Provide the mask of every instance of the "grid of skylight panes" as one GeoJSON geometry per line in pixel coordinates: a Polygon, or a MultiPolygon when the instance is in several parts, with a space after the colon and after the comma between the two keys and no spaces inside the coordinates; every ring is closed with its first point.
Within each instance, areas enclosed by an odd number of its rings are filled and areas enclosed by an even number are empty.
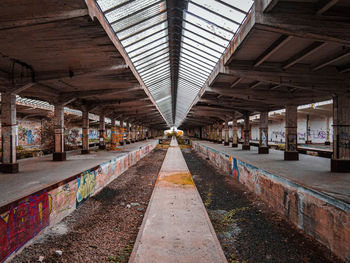
{"type": "Polygon", "coordinates": [[[202,87],[227,46],[251,7],[254,0],[190,0],[188,3],[188,9],[184,11],[183,18],[183,26],[181,50],[180,61],[179,78],[177,92],[176,111],[175,126],[178,127],[186,116],[192,103],[202,87]]]}
{"type": "Polygon", "coordinates": [[[152,0],[96,0],[97,3],[116,34],[117,37],[128,54],[133,64],[158,106],[162,114],[170,126],[172,122],[171,91],[170,69],[169,48],[166,1],[152,0]]]}

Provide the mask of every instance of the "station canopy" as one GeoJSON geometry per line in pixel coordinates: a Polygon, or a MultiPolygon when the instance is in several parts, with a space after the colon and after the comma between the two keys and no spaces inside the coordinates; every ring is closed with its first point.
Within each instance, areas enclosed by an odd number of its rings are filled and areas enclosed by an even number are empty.
{"type": "Polygon", "coordinates": [[[169,127],[178,127],[184,119],[192,106],[194,100],[205,83],[208,77],[253,4],[253,0],[170,0],[166,1],[150,0],[97,0],[98,5],[130,58],[143,83],[153,97],[169,127]]]}

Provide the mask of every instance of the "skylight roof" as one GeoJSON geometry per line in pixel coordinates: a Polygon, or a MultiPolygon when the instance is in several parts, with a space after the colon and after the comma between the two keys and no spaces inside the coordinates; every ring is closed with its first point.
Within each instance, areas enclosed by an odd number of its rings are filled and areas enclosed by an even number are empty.
{"type": "Polygon", "coordinates": [[[189,108],[219,59],[252,5],[253,0],[195,0],[185,1],[187,9],[183,11],[183,16],[176,19],[182,19],[182,35],[171,34],[181,39],[181,44],[178,48],[180,52],[177,68],[178,72],[174,74],[171,70],[171,62],[172,50],[169,45],[169,33],[167,1],[147,0],[96,0],[99,6],[131,60],[138,73],[157,104],[168,125],[178,127],[186,116],[189,108]],[[172,91],[176,91],[176,102],[172,96],[172,91]],[[172,107],[172,102],[177,107],[172,107]],[[177,80],[172,79],[176,75],[177,80]]]}

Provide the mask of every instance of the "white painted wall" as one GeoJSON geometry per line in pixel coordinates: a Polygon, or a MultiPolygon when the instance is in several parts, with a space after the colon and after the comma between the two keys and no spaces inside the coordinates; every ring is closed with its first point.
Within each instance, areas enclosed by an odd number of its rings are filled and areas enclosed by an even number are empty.
{"type": "MultiPolygon", "coordinates": [[[[326,117],[324,116],[309,115],[310,127],[310,140],[314,143],[324,143],[326,140],[326,136],[327,126],[326,117]]],[[[284,119],[279,121],[275,121],[269,122],[268,131],[269,141],[283,143],[285,142],[285,123],[284,119]]],[[[298,114],[298,143],[305,143],[307,130],[306,125],[306,114],[298,114]]],[[[252,140],[259,140],[259,125],[253,125],[251,133],[252,135],[252,140]]],[[[333,120],[331,116],[329,122],[330,129],[330,133],[329,138],[331,143],[333,140],[333,127],[332,129],[333,120]]],[[[239,130],[239,137],[240,135],[240,128],[239,130]]]]}

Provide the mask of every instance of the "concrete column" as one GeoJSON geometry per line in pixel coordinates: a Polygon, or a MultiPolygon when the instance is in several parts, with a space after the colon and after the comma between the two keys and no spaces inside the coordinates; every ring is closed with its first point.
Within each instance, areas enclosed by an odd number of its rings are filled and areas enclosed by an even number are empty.
{"type": "Polygon", "coordinates": [[[111,150],[117,150],[118,143],[117,132],[116,122],[115,118],[112,118],[111,121],[111,150]]]}
{"type": "Polygon", "coordinates": [[[268,112],[266,111],[260,113],[260,121],[259,140],[259,144],[258,153],[261,154],[267,154],[269,153],[268,140],[268,112]]]}
{"type": "Polygon", "coordinates": [[[104,149],[106,148],[105,141],[106,132],[105,125],[105,117],[104,113],[101,113],[99,117],[99,149],[104,149]]]}
{"type": "Polygon", "coordinates": [[[333,99],[333,155],[331,161],[331,172],[350,172],[350,98],[344,96],[335,96],[333,99]]]}
{"type": "Polygon", "coordinates": [[[306,139],[305,143],[307,144],[311,144],[312,142],[310,136],[311,136],[310,132],[311,134],[310,123],[310,118],[308,113],[306,116],[306,139]]]}
{"type": "Polygon", "coordinates": [[[234,119],[232,120],[233,124],[232,128],[233,130],[232,144],[232,148],[233,146],[234,148],[238,147],[238,132],[237,119],[234,119]]]}
{"type": "Polygon", "coordinates": [[[120,120],[120,131],[121,137],[120,142],[119,140],[120,145],[124,145],[125,144],[124,141],[124,121],[122,120],[120,120]]]}
{"type": "Polygon", "coordinates": [[[126,122],[126,126],[127,136],[126,144],[130,144],[131,142],[130,127],[130,123],[128,122],[126,122]]]}
{"type": "Polygon", "coordinates": [[[218,124],[218,143],[221,144],[222,144],[223,132],[223,126],[220,122],[220,124],[218,124]]]}
{"type": "Polygon", "coordinates": [[[19,169],[19,165],[16,160],[16,125],[17,127],[16,118],[16,94],[5,92],[1,93],[1,117],[2,149],[2,158],[1,171],[5,173],[18,173],[19,169]]]}
{"type": "Polygon", "coordinates": [[[284,160],[299,160],[299,158],[297,150],[297,106],[292,105],[288,105],[286,108],[286,140],[285,145],[284,160]]]}
{"type": "Polygon", "coordinates": [[[53,160],[56,161],[65,161],[66,159],[66,154],[64,151],[64,106],[61,104],[58,104],[54,105],[54,122],[55,142],[55,147],[53,155],[53,160]]]}
{"type": "Polygon", "coordinates": [[[224,135],[225,137],[224,142],[224,146],[229,146],[229,130],[228,121],[226,118],[224,128],[224,135]]]}
{"type": "Polygon", "coordinates": [[[249,133],[249,114],[247,113],[245,113],[244,118],[244,141],[242,146],[242,150],[250,150],[250,146],[249,133]]]}
{"type": "Polygon", "coordinates": [[[81,153],[84,154],[89,154],[89,113],[85,106],[82,112],[82,148],[81,153]]]}
{"type": "Polygon", "coordinates": [[[330,145],[330,119],[327,115],[326,120],[326,138],[325,145],[330,145]]]}

